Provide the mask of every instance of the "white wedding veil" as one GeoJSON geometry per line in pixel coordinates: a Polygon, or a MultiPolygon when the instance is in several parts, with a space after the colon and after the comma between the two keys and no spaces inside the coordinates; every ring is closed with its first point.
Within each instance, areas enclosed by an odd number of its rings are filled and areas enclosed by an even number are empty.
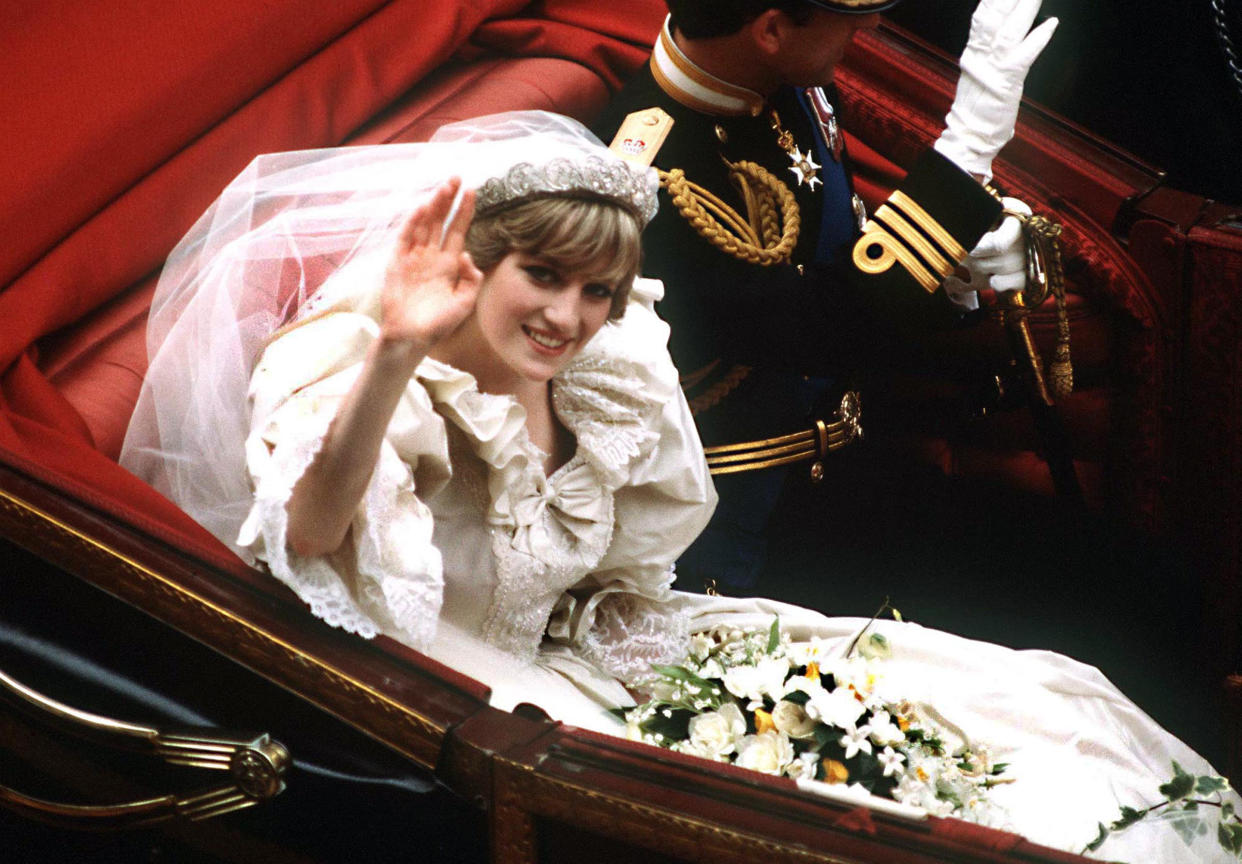
{"type": "MultiPolygon", "coordinates": [[[[254,364],[274,331],[344,292],[375,292],[379,284],[341,284],[379,280],[331,279],[351,262],[383,261],[407,215],[441,182],[458,175],[466,188],[479,188],[479,210],[533,194],[589,195],[621,202],[646,221],[655,213],[657,181],[653,172],[619,160],[576,120],[544,112],[510,112],[443,126],[429,142],[277,153],[259,156],[226,188],[169,255],[153,297],[147,331],[149,366],[119,459],[120,464],[153,486],[250,563],[253,557],[234,542],[252,503],[244,450],[249,429],[248,386],[254,364]]],[[[352,272],[379,272],[364,266],[352,272]]]]}

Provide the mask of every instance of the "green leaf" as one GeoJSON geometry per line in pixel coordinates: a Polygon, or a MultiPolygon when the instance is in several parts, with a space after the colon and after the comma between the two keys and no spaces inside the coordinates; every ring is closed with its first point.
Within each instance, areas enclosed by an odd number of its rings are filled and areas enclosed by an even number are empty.
{"type": "Polygon", "coordinates": [[[997,775],[1001,774],[1008,769],[1010,763],[995,763],[990,772],[993,775],[997,775]]]}
{"type": "Polygon", "coordinates": [[[1232,802],[1226,801],[1221,806],[1221,818],[1226,821],[1234,815],[1234,806],[1232,802]]]}
{"type": "Polygon", "coordinates": [[[633,707],[617,707],[608,709],[608,712],[623,722],[627,722],[627,715],[630,711],[635,710],[633,707]]]}
{"type": "Polygon", "coordinates": [[[1236,852],[1233,843],[1233,834],[1229,829],[1230,826],[1223,824],[1218,825],[1217,834],[1217,838],[1220,846],[1228,852],[1236,852]]]}
{"type": "Polygon", "coordinates": [[[804,707],[810,700],[810,695],[802,691],[794,691],[784,695],[781,701],[787,701],[804,707]]]}
{"type": "Polygon", "coordinates": [[[1222,847],[1231,852],[1237,854],[1242,853],[1242,825],[1235,823],[1223,823],[1218,826],[1217,838],[1222,847]]]}
{"type": "Polygon", "coordinates": [[[1183,798],[1191,794],[1195,787],[1195,780],[1194,776],[1186,772],[1175,760],[1172,764],[1174,771],[1174,776],[1169,782],[1159,787],[1159,792],[1171,801],[1183,798]]]}
{"type": "Polygon", "coordinates": [[[774,618],[769,630],[766,653],[771,654],[780,646],[780,635],[779,616],[774,618]]]}
{"type": "Polygon", "coordinates": [[[1099,832],[1097,838],[1087,845],[1086,851],[1095,851],[1100,848],[1110,835],[1110,831],[1103,823],[1099,823],[1099,832]]]}
{"type": "Polygon", "coordinates": [[[1195,790],[1199,795],[1205,795],[1224,791],[1228,789],[1229,785],[1227,781],[1220,777],[1208,776],[1201,776],[1197,779],[1195,790]]]}
{"type": "Polygon", "coordinates": [[[1125,806],[1121,806],[1121,818],[1113,822],[1111,826],[1112,830],[1119,831],[1124,829],[1136,823],[1144,818],[1148,813],[1147,809],[1141,810],[1125,806]]]}
{"type": "Polygon", "coordinates": [[[684,709],[662,709],[642,724],[641,728],[646,732],[663,735],[667,743],[688,738],[688,725],[691,719],[695,716],[695,712],[684,709]],[[664,710],[668,710],[670,716],[665,716],[664,710]]]}
{"type": "Polygon", "coordinates": [[[712,682],[697,675],[687,667],[652,664],[651,669],[667,679],[693,684],[704,689],[705,691],[719,693],[719,687],[712,682]]]}

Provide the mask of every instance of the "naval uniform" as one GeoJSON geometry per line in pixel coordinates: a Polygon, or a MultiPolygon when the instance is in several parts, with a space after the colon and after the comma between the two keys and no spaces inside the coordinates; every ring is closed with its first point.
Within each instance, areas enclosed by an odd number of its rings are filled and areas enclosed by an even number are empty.
{"type": "Polygon", "coordinates": [[[619,152],[639,153],[648,145],[626,116],[661,108],[673,121],[652,163],[663,172],[679,170],[709,198],[715,196],[744,218],[751,215],[730,164],[754,163],[781,180],[794,196],[798,218],[796,241],[779,263],[760,264],[720,249],[662,189],[659,213],[643,234],[644,274],[664,280],[665,296],[657,311],[672,326],[670,345],[715,475],[721,502],[713,522],[678,564],[680,587],[699,588],[706,577],[729,589],[749,589],[761,565],[767,523],[792,458],[819,459],[833,445],[851,440],[856,424],[833,411],[852,369],[886,337],[960,317],[961,311],[937,287],[1000,216],[1001,205],[975,180],[932,150],[922,155],[891,199],[863,226],[835,121],[835,91],[786,87],[766,98],[718,79],[693,64],[673,42],[667,22],[650,60],[614,99],[594,129],[619,152]],[[788,441],[800,432],[809,443],[799,448],[788,441]]]}

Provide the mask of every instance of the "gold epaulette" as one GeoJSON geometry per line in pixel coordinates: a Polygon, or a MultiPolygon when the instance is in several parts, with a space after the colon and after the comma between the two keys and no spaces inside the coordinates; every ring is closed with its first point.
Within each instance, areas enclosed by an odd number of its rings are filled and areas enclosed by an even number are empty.
{"type": "Polygon", "coordinates": [[[646,167],[650,167],[672,128],[674,122],[672,117],[660,107],[653,107],[628,114],[614,137],[609,149],[626,161],[646,167]]]}
{"type": "Polygon", "coordinates": [[[862,272],[875,275],[887,272],[894,263],[900,263],[923,288],[932,294],[966,257],[967,251],[945,228],[904,192],[897,189],[864,227],[863,233],[853,248],[853,262],[862,272]]]}

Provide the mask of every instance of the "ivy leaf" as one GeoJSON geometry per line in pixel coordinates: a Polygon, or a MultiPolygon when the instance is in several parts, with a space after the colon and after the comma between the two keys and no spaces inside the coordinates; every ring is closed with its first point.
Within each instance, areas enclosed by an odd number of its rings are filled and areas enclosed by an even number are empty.
{"type": "Polygon", "coordinates": [[[1173,760],[1174,777],[1167,783],[1159,786],[1159,792],[1171,801],[1186,797],[1194,791],[1195,785],[1195,777],[1184,770],[1177,762],[1173,760]]]}
{"type": "Polygon", "coordinates": [[[774,618],[769,630],[766,653],[771,654],[780,646],[780,637],[779,616],[774,618]]]}
{"type": "Polygon", "coordinates": [[[1234,815],[1234,806],[1232,802],[1227,801],[1221,805],[1221,816],[1222,820],[1227,820],[1234,815]]]}
{"type": "Polygon", "coordinates": [[[1102,846],[1109,836],[1110,832],[1108,828],[1103,823],[1099,823],[1099,833],[1097,838],[1087,845],[1086,850],[1094,852],[1102,846]]]}
{"type": "Polygon", "coordinates": [[[1141,810],[1125,806],[1121,806],[1121,818],[1113,822],[1111,826],[1112,830],[1119,831],[1124,829],[1142,820],[1147,814],[1147,810],[1141,810]]]}
{"type": "Polygon", "coordinates": [[[1235,823],[1221,823],[1218,827],[1217,838],[1220,844],[1225,850],[1235,854],[1242,853],[1242,825],[1235,823]]]}
{"type": "Polygon", "coordinates": [[[1228,789],[1229,785],[1227,781],[1220,777],[1208,776],[1201,776],[1197,779],[1195,790],[1199,795],[1205,795],[1224,791],[1228,789]]]}

